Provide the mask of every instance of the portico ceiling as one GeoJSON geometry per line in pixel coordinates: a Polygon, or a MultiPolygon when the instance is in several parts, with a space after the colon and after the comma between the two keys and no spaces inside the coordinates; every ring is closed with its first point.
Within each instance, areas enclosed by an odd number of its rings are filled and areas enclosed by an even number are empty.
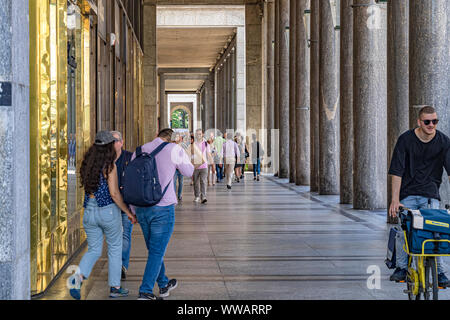
{"type": "Polygon", "coordinates": [[[158,68],[178,68],[213,67],[216,61],[216,57],[232,38],[236,29],[230,27],[220,28],[157,28],[158,68]]]}
{"type": "MultiPolygon", "coordinates": [[[[184,28],[165,27],[161,28],[157,28],[157,42],[158,68],[210,68],[215,65],[218,54],[226,47],[228,43],[233,37],[237,29],[230,27],[186,27],[184,28]]],[[[182,91],[199,89],[203,81],[181,80],[171,80],[166,81],[166,90],[171,91],[182,90],[182,91]]]]}

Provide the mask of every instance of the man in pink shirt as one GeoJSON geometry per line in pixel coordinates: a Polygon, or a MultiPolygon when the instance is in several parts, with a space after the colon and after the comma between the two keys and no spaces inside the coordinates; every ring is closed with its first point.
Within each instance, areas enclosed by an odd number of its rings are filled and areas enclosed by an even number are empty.
{"type": "Polygon", "coordinates": [[[197,129],[195,133],[195,137],[194,148],[196,154],[201,153],[201,156],[194,157],[194,166],[195,168],[193,177],[195,201],[199,203],[200,199],[203,204],[207,202],[206,195],[207,184],[208,168],[208,161],[212,163],[210,146],[203,138],[203,133],[202,129],[197,129]]]}
{"type": "MultiPolygon", "coordinates": [[[[176,169],[184,176],[192,176],[194,168],[190,161],[190,156],[178,145],[173,143],[169,143],[155,156],[157,167],[158,177],[163,191],[169,183],[170,184],[166,192],[161,200],[157,205],[150,207],[140,207],[132,208],[135,213],[142,230],[148,251],[148,258],[142,282],[139,291],[139,296],[138,300],[158,300],[168,296],[170,291],[177,287],[177,280],[173,279],[169,280],[165,274],[165,268],[163,260],[167,246],[172,235],[175,221],[175,207],[177,200],[173,185],[173,179],[176,169]],[[156,281],[160,290],[158,298],[153,293],[153,288],[156,281]]],[[[150,153],[164,142],[170,142],[174,133],[172,129],[163,129],[156,139],[142,146],[142,152],[150,153]]],[[[137,156],[134,152],[132,160],[137,156]]]]}

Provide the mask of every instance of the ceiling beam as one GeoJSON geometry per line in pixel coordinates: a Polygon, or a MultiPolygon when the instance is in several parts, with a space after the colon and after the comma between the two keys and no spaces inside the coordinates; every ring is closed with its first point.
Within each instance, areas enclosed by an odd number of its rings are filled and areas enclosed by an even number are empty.
{"type": "Polygon", "coordinates": [[[158,74],[168,74],[172,73],[191,74],[209,74],[210,73],[209,68],[159,68],[158,70],[158,74]]]}

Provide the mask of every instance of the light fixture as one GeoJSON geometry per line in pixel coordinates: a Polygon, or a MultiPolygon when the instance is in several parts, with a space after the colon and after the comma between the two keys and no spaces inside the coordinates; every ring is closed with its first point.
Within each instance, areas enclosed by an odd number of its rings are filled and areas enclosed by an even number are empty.
{"type": "Polygon", "coordinates": [[[311,36],[310,25],[311,15],[311,11],[310,9],[306,9],[305,11],[304,9],[304,15],[303,19],[305,26],[305,30],[307,43],[308,49],[311,45],[311,41],[310,36],[311,36]]]}
{"type": "Polygon", "coordinates": [[[289,46],[289,36],[290,30],[289,26],[285,26],[285,40],[288,46],[289,46]]]}
{"type": "Polygon", "coordinates": [[[340,1],[338,0],[329,0],[331,8],[333,23],[334,28],[335,30],[339,30],[340,28],[340,1]]]}

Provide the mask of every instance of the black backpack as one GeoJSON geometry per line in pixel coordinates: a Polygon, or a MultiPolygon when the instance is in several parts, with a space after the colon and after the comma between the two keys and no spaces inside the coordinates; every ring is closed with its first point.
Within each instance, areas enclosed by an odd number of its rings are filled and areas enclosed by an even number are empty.
{"type": "Polygon", "coordinates": [[[150,207],[155,205],[160,202],[166,192],[170,182],[162,192],[158,176],[157,166],[155,156],[169,143],[165,142],[160,145],[150,154],[143,152],[141,146],[136,149],[136,158],[127,165],[122,178],[123,192],[123,199],[125,203],[139,207],[150,207]]]}

